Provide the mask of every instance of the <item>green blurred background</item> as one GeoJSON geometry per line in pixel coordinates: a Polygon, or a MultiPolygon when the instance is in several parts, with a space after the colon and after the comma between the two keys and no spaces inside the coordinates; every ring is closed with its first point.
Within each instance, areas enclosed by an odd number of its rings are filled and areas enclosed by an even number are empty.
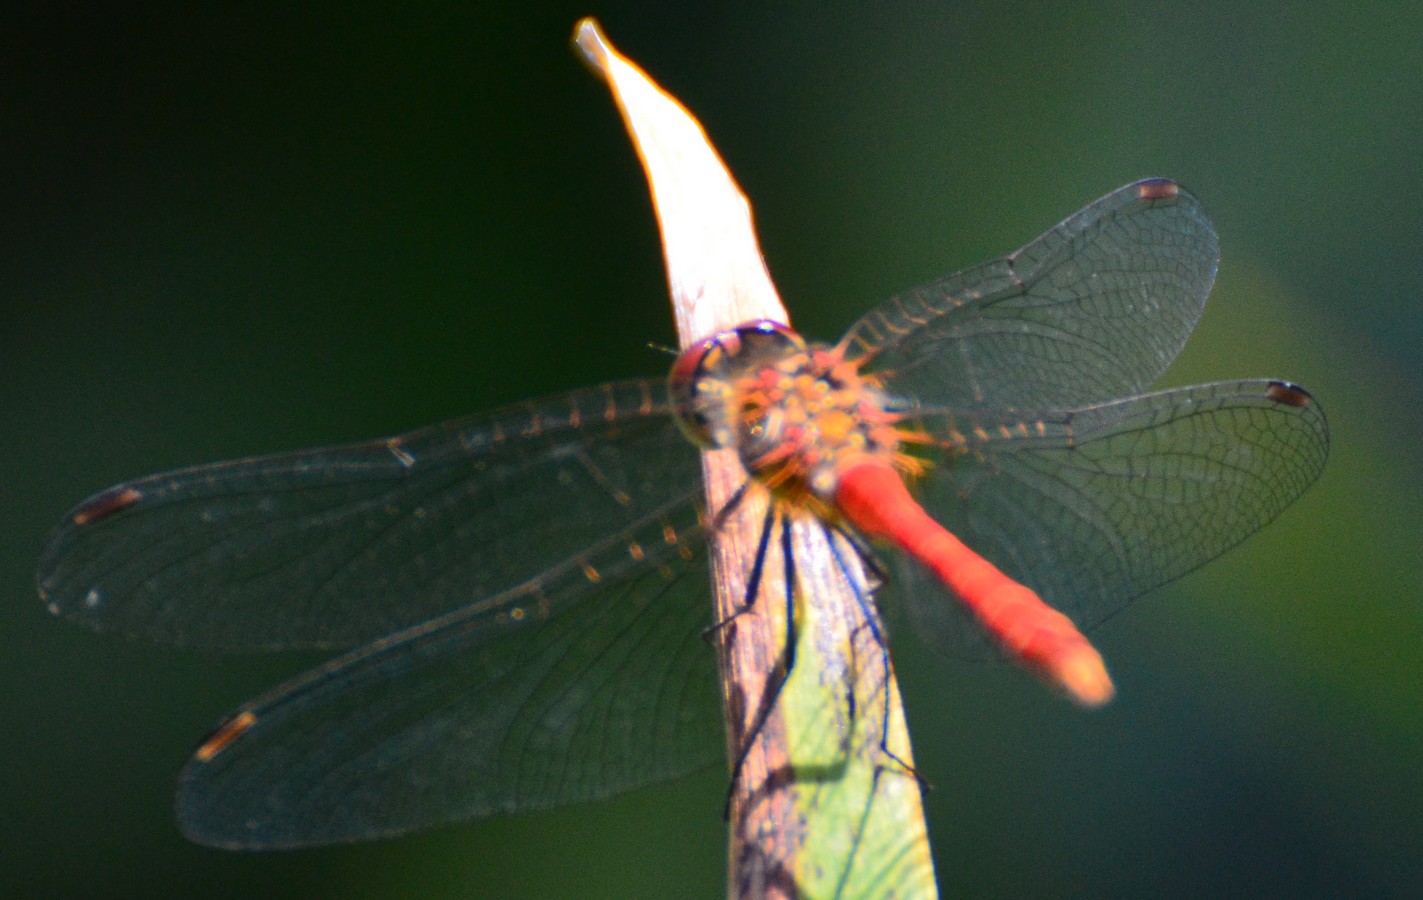
{"type": "Polygon", "coordinates": [[[645,344],[673,342],[655,226],[641,174],[608,94],[567,47],[576,17],[595,13],[613,40],[698,113],[754,203],[766,258],[800,329],[830,339],[872,303],[907,286],[1012,249],[1102,193],[1143,175],[1172,175],[1197,192],[1216,221],[1224,253],[1214,298],[1169,382],[1270,374],[1305,383],[1328,408],[1335,448],[1323,481],[1275,525],[1224,560],[1139,604],[1095,633],[1121,689],[1118,701],[1095,715],[1071,708],[1010,668],[930,660],[910,636],[895,645],[920,769],[937,787],[926,799],[939,879],[949,896],[1387,896],[1423,889],[1423,610],[1420,606],[1420,349],[1423,345],[1423,7],[1415,3],[1274,5],[1034,4],[805,4],[775,9],[612,3],[348,7],[312,14],[277,6],[46,4],[7,16],[0,38],[0,422],[4,422],[0,596],[0,894],[31,897],[721,896],[725,869],[721,771],[592,806],[504,819],[362,847],[263,855],[230,854],[185,844],[170,821],[172,780],[194,742],[228,709],[315,659],[214,657],[92,634],[46,615],[35,595],[32,570],[46,532],[80,498],[121,478],[200,461],[382,435],[548,391],[663,369],[667,358],[645,344]]]}

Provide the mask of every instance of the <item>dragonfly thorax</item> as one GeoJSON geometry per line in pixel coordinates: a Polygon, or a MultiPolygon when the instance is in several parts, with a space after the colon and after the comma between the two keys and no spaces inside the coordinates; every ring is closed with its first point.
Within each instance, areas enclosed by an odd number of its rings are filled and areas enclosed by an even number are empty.
{"type": "Polygon", "coordinates": [[[699,445],[711,448],[735,448],[748,473],[783,499],[828,509],[841,470],[867,456],[884,457],[904,468],[907,459],[896,451],[907,435],[894,426],[900,416],[888,410],[878,379],[860,372],[863,359],[846,360],[844,348],[807,344],[798,334],[780,323],[759,320],[702,341],[685,351],[671,370],[670,391],[683,430],[699,445]]]}

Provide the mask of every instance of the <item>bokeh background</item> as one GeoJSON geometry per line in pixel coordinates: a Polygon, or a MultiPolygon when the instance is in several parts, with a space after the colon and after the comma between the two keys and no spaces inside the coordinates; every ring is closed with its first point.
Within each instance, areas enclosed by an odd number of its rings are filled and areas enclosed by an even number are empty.
{"type": "Polygon", "coordinates": [[[1121,689],[1110,709],[1085,715],[1009,668],[930,660],[909,636],[895,645],[920,768],[937,787],[926,799],[939,878],[947,894],[991,896],[1403,896],[1423,889],[1423,598],[1420,574],[1423,314],[1423,5],[1353,1],[1346,4],[983,4],[801,4],[769,10],[676,4],[352,4],[308,13],[278,4],[45,4],[8,14],[0,31],[0,415],[0,895],[34,897],[720,896],[724,888],[723,771],[582,808],[494,820],[369,846],[267,855],[230,854],[185,844],[170,821],[171,782],[192,745],[225,711],[315,659],[214,657],[92,634],[46,615],[34,594],[33,565],[47,531],[75,501],[115,481],[176,465],[386,434],[553,390],[663,369],[667,357],[645,345],[673,342],[655,226],[642,177],[610,98],[567,47],[576,17],[597,14],[611,38],[698,113],[753,201],[768,263],[801,330],[829,339],[883,296],[1014,248],[1102,193],[1143,175],[1175,176],[1202,197],[1222,236],[1222,270],[1204,319],[1168,382],[1272,374],[1305,383],[1327,406],[1335,442],[1324,480],[1270,529],[1218,563],[1140,603],[1095,633],[1121,689]]]}

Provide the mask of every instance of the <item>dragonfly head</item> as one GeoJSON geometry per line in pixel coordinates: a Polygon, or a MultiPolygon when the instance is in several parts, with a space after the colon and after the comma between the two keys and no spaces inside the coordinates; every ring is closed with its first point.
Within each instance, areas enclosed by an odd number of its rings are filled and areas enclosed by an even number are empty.
{"type": "Polygon", "coordinates": [[[844,349],[809,344],[780,322],[754,321],[698,342],[680,355],[669,377],[669,387],[680,425],[694,443],[705,448],[735,448],[748,473],[785,502],[828,510],[841,469],[868,456],[883,457],[899,468],[907,468],[896,449],[907,435],[894,425],[900,416],[887,410],[878,380],[860,371],[863,360],[846,360],[844,349]]]}

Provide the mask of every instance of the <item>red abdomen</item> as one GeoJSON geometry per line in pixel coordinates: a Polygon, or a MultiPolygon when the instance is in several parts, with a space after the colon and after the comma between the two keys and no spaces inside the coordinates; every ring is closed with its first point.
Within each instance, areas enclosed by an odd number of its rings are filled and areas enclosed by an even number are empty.
{"type": "Polygon", "coordinates": [[[972,612],[1010,657],[1084,706],[1098,706],[1111,699],[1115,690],[1100,655],[1067,616],[1047,605],[1032,589],[1014,581],[940,525],[910,496],[898,471],[881,459],[869,458],[853,463],[840,473],[834,496],[836,508],[866,537],[890,541],[932,571],[972,612]]]}

